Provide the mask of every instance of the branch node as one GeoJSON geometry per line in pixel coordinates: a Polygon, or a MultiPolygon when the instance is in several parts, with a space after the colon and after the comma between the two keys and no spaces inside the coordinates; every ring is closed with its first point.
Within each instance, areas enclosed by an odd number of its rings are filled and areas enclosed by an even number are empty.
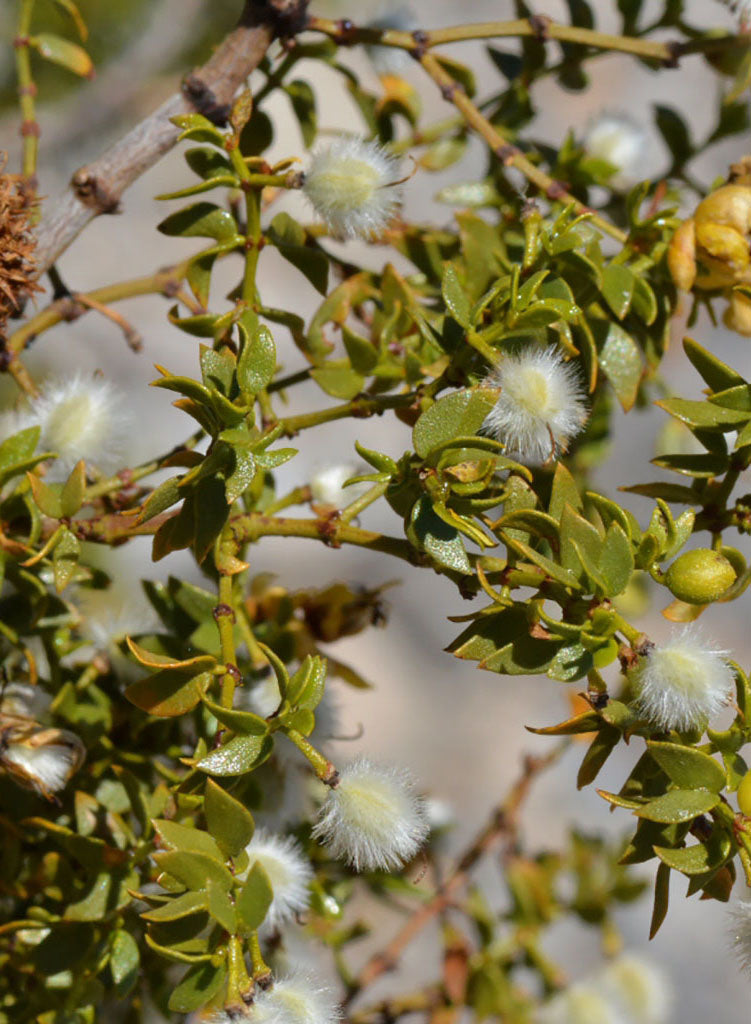
{"type": "Polygon", "coordinates": [[[429,42],[429,36],[424,30],[418,29],[412,32],[412,37],[415,43],[414,47],[410,52],[415,59],[419,60],[424,56],[427,51],[429,42]]]}
{"type": "Polygon", "coordinates": [[[540,42],[547,42],[550,38],[550,26],[553,20],[548,17],[543,15],[533,15],[529,17],[528,21],[533,33],[535,39],[540,42]]]}
{"type": "Polygon", "coordinates": [[[225,103],[218,103],[214,92],[196,73],[190,73],[184,77],[181,87],[182,93],[198,113],[205,117],[218,127],[226,127],[231,111],[231,104],[225,103]]]}
{"type": "Polygon", "coordinates": [[[32,136],[38,138],[41,133],[39,123],[35,120],[24,120],[21,125],[20,129],[20,133],[22,137],[32,136]]]}
{"type": "Polygon", "coordinates": [[[494,151],[495,154],[504,166],[508,166],[512,164],[518,152],[518,148],[509,143],[504,143],[496,147],[494,151]]]}
{"type": "Polygon", "coordinates": [[[567,196],[567,188],[565,184],[556,180],[550,183],[546,190],[546,197],[552,200],[557,200],[567,196]]]}
{"type": "Polygon", "coordinates": [[[75,172],[71,180],[71,188],[80,202],[85,206],[101,214],[111,214],[119,212],[119,197],[110,192],[106,184],[85,166],[75,172]]]}
{"type": "Polygon", "coordinates": [[[296,35],[307,27],[308,19],[307,11],[309,0],[263,0],[262,4],[263,10],[262,16],[272,27],[276,38],[285,39],[296,35]]]}
{"type": "Polygon", "coordinates": [[[670,55],[662,61],[663,68],[673,69],[678,68],[680,59],[683,54],[683,49],[681,43],[677,41],[669,41],[664,44],[670,55]]]}

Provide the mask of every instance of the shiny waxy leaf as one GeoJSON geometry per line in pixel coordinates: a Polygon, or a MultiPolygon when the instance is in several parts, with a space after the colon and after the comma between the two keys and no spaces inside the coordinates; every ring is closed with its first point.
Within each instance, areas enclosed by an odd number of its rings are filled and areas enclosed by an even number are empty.
{"type": "Polygon", "coordinates": [[[138,946],[134,938],[129,932],[122,930],[117,930],[112,937],[110,959],[109,963],[112,976],[115,983],[118,988],[118,993],[124,993],[136,980],[140,958],[138,946]]]}
{"type": "Polygon", "coordinates": [[[216,994],[222,987],[226,978],[226,966],[224,962],[216,964],[210,962],[196,964],[190,968],[170,995],[168,1005],[170,1010],[177,1013],[188,1014],[205,1006],[216,994]]]}
{"type": "Polygon", "coordinates": [[[651,755],[674,783],[683,789],[706,789],[717,794],[725,788],[726,778],[724,769],[716,760],[707,754],[692,747],[666,742],[648,741],[648,748],[651,755]]]}
{"type": "MultiPolygon", "coordinates": [[[[126,689],[125,694],[129,701],[143,710],[158,717],[175,717],[185,714],[195,708],[214,678],[208,671],[191,675],[177,669],[165,669],[132,684],[126,689]]],[[[208,658],[209,663],[213,666],[214,658],[208,658]]]]}
{"type": "Polygon", "coordinates": [[[208,830],[227,856],[237,856],[252,839],[254,831],[254,820],[249,810],[242,804],[211,779],[207,779],[204,797],[204,811],[208,830]]]}
{"type": "Polygon", "coordinates": [[[471,566],[458,530],[447,524],[434,510],[431,501],[427,496],[422,496],[413,508],[407,533],[409,538],[422,550],[426,552],[439,566],[465,574],[471,574],[471,566]]]}
{"type": "Polygon", "coordinates": [[[185,237],[210,237],[219,242],[229,240],[238,234],[236,222],[230,213],[211,203],[199,202],[169,215],[158,226],[159,231],[167,235],[185,237]]]}
{"type": "Polygon", "coordinates": [[[87,52],[80,46],[52,33],[43,32],[29,37],[29,44],[45,59],[60,66],[81,77],[92,77],[94,72],[94,65],[87,52]]]}
{"type": "Polygon", "coordinates": [[[200,853],[213,858],[222,864],[225,858],[211,835],[194,827],[186,826],[173,821],[161,819],[154,819],[153,826],[159,839],[160,845],[168,849],[200,853]]]}
{"type": "Polygon", "coordinates": [[[247,934],[253,933],[263,923],[273,898],[273,891],[270,881],[266,872],[259,862],[254,862],[251,867],[246,880],[236,899],[236,910],[238,923],[240,930],[247,934]]]}
{"type": "Polygon", "coordinates": [[[624,410],[628,411],[633,407],[644,370],[643,360],[637,344],[629,334],[617,324],[611,324],[599,356],[599,364],[612,386],[624,410]]]}
{"type": "Polygon", "coordinates": [[[181,851],[168,851],[155,854],[154,858],[160,870],[173,877],[187,888],[195,892],[205,891],[209,879],[227,892],[233,888],[233,877],[225,866],[213,858],[201,853],[181,851]]]}
{"type": "Polygon", "coordinates": [[[675,824],[690,821],[700,815],[708,812],[720,802],[719,794],[704,790],[675,789],[648,802],[634,812],[638,816],[654,822],[675,824]]]}
{"type": "Polygon", "coordinates": [[[467,437],[479,432],[495,401],[495,396],[490,392],[478,389],[455,392],[437,401],[420,416],[413,430],[413,443],[416,453],[424,458],[428,456],[432,449],[457,437],[467,437]]]}
{"type": "Polygon", "coordinates": [[[241,775],[253,770],[269,757],[273,749],[273,741],[270,736],[242,735],[235,737],[197,762],[196,767],[210,775],[222,777],[241,775]]]}

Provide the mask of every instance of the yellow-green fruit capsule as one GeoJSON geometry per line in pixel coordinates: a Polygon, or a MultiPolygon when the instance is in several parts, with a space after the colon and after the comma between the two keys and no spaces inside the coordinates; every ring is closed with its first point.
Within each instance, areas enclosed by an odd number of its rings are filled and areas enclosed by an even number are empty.
{"type": "Polygon", "coordinates": [[[751,770],[744,775],[739,785],[737,792],[738,805],[741,813],[751,818],[751,770]]]}
{"type": "Polygon", "coordinates": [[[727,558],[719,552],[709,549],[698,549],[683,553],[669,567],[664,578],[666,584],[675,597],[684,602],[691,604],[706,604],[716,600],[736,580],[736,572],[727,558]]]}

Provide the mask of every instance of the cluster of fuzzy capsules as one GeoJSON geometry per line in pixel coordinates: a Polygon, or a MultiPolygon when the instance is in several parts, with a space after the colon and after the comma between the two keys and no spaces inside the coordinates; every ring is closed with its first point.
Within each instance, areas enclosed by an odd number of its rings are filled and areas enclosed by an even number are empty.
{"type": "Polygon", "coordinates": [[[666,1024],[673,1000],[671,987],[662,972],[649,962],[634,955],[622,955],[590,978],[573,985],[544,1004],[535,1024],[666,1024]]]}

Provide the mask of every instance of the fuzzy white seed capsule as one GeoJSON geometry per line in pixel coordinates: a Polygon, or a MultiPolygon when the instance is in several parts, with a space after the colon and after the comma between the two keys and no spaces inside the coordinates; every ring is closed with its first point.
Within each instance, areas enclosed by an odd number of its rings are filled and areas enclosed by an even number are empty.
{"type": "Polygon", "coordinates": [[[621,1008],[629,1019],[646,1024],[664,1024],[668,1019],[673,1000],[673,992],[665,973],[649,961],[628,953],[619,957],[606,967],[598,976],[597,980],[605,995],[621,1008]]]}
{"type": "Polygon", "coordinates": [[[636,703],[638,711],[655,726],[663,730],[675,729],[680,731],[703,726],[729,701],[734,691],[734,675],[725,658],[726,652],[719,650],[701,638],[690,624],[676,632],[669,643],[655,646],[644,654],[628,675],[637,692],[636,703]]]}
{"type": "Polygon", "coordinates": [[[41,395],[32,400],[30,410],[21,417],[21,426],[40,425],[40,449],[56,452],[58,457],[49,469],[48,480],[63,480],[80,459],[106,473],[119,469],[132,419],[125,409],[125,397],[108,381],[91,375],[77,374],[71,377],[48,381],[41,395]]]}
{"type": "Polygon", "coordinates": [[[273,892],[273,898],[263,925],[274,930],[288,922],[308,908],[310,898],[309,885],[313,875],[311,865],[304,856],[297,842],[292,837],[280,837],[259,828],[246,848],[249,859],[249,869],[256,862],[260,863],[268,876],[273,892]]]}
{"type": "Polygon", "coordinates": [[[333,1024],[341,1018],[341,1012],[333,992],[327,987],[321,984],[313,974],[297,971],[276,981],[271,989],[262,992],[257,996],[254,1008],[253,1019],[260,1024],[333,1024]]]}
{"type": "Polygon", "coordinates": [[[311,479],[310,485],[312,497],[316,503],[338,509],[343,508],[361,496],[370,488],[371,484],[365,481],[344,486],[347,480],[361,473],[369,471],[352,463],[341,463],[323,466],[316,470],[311,479]]]}
{"type": "Polygon", "coordinates": [[[312,834],[324,843],[333,857],[346,860],[356,871],[381,870],[396,870],[413,858],[427,837],[429,829],[423,801],[417,794],[409,775],[393,768],[376,765],[363,757],[342,769],[338,785],[329,791],[312,834]]]}
{"type": "Polygon", "coordinates": [[[535,346],[527,348],[517,355],[505,356],[484,381],[485,387],[500,388],[499,398],[483,423],[483,431],[504,444],[510,456],[525,464],[540,464],[566,450],[571,440],[582,430],[588,415],[583,382],[576,365],[564,361],[562,352],[556,348],[540,348],[535,346]]]}
{"type": "Polygon", "coordinates": [[[639,124],[626,115],[616,114],[602,114],[588,126],[584,139],[584,145],[589,156],[605,161],[615,169],[617,181],[628,181],[636,173],[640,163],[643,159],[645,144],[645,135],[639,124]]]}
{"type": "Polygon", "coordinates": [[[394,215],[400,196],[400,189],[396,183],[400,177],[399,161],[376,143],[355,137],[338,139],[329,147],[314,154],[303,184],[304,193],[333,235],[342,239],[367,238],[381,234],[394,215]]]}
{"type": "Polygon", "coordinates": [[[729,908],[731,941],[741,967],[746,972],[751,974],[751,900],[738,900],[729,908]]]}
{"type": "Polygon", "coordinates": [[[542,1007],[536,1019],[536,1024],[629,1024],[629,1018],[623,1015],[619,1011],[593,983],[582,983],[572,985],[568,990],[554,997],[542,1007]]]}

